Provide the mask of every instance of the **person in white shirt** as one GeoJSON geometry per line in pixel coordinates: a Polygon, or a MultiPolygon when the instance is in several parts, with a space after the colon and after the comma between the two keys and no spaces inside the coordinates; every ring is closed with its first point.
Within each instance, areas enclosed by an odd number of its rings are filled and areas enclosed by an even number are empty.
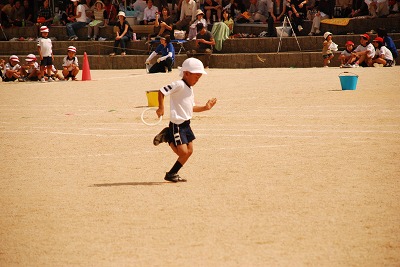
{"type": "Polygon", "coordinates": [[[24,77],[22,81],[37,81],[39,80],[40,72],[40,67],[38,63],[37,64],[37,59],[35,55],[33,54],[28,54],[25,60],[26,62],[26,64],[22,66],[21,72],[21,76],[25,76],[24,77]]]}
{"type": "Polygon", "coordinates": [[[37,42],[38,50],[41,62],[40,65],[40,73],[41,81],[45,83],[44,74],[46,68],[49,83],[50,82],[54,81],[51,77],[51,69],[53,64],[54,58],[52,50],[52,42],[50,38],[48,38],[49,30],[47,26],[41,26],[40,30],[42,37],[38,39],[38,44],[37,42]]]}
{"type": "Polygon", "coordinates": [[[376,49],[376,53],[375,56],[371,62],[374,67],[378,67],[382,66],[387,67],[391,67],[393,64],[393,57],[392,53],[384,44],[384,39],[380,37],[376,37],[373,41],[372,43],[376,49]]]}
{"type": "Polygon", "coordinates": [[[375,55],[375,50],[374,46],[370,43],[369,44],[370,36],[367,34],[363,34],[361,35],[360,36],[360,44],[352,53],[352,57],[349,63],[349,64],[353,64],[352,67],[358,67],[360,64],[364,67],[370,66],[371,62],[375,55]]]}
{"type": "Polygon", "coordinates": [[[14,81],[20,78],[21,67],[18,63],[20,62],[18,56],[14,55],[12,55],[11,57],[10,55],[9,62],[4,66],[5,73],[4,73],[2,78],[4,82],[7,82],[14,81]]]}
{"type": "Polygon", "coordinates": [[[164,179],[171,182],[186,182],[187,180],[178,176],[179,171],[193,153],[193,143],[195,136],[189,124],[194,112],[201,112],[209,110],[216,104],[217,98],[211,98],[205,105],[199,106],[195,104],[194,98],[193,87],[199,80],[203,74],[207,74],[201,61],[195,58],[188,58],[183,62],[180,74],[182,79],[171,83],[161,88],[158,92],[158,97],[159,107],[156,111],[157,117],[164,116],[164,100],[165,96],[170,96],[170,120],[169,127],[164,128],[153,140],[153,145],[159,145],[160,143],[167,142],[174,153],[179,157],[169,172],[166,173],[164,179]]]}
{"type": "Polygon", "coordinates": [[[71,0],[76,8],[76,16],[68,17],[68,20],[71,22],[66,25],[67,34],[70,40],[76,41],[78,38],[75,32],[77,30],[86,26],[87,22],[87,18],[85,8],[82,4],[79,4],[79,0],[71,0]]]}
{"type": "Polygon", "coordinates": [[[63,68],[62,73],[63,75],[65,80],[67,80],[70,78],[74,81],[76,80],[76,76],[79,72],[78,58],[76,56],[76,47],[72,46],[68,46],[68,55],[63,58],[63,62],[62,66],[63,68]]]}
{"type": "Polygon", "coordinates": [[[178,22],[176,24],[176,29],[181,30],[188,30],[188,26],[192,24],[196,19],[197,3],[193,0],[183,0],[182,2],[180,18],[178,22]]]}
{"type": "Polygon", "coordinates": [[[388,0],[365,0],[364,2],[368,5],[368,9],[370,14],[372,18],[381,17],[387,16],[389,13],[389,7],[388,0]]]}
{"type": "Polygon", "coordinates": [[[151,0],[147,0],[147,6],[144,10],[143,24],[146,25],[150,24],[154,24],[155,22],[157,12],[158,14],[158,9],[157,7],[153,5],[153,1],[151,0]]]}

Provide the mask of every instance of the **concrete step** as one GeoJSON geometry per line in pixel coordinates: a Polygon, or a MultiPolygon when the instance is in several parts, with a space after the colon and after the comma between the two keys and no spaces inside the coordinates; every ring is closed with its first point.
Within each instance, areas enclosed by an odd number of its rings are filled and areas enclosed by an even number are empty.
{"type": "MultiPolygon", "coordinates": [[[[285,52],[276,53],[264,53],[214,54],[211,56],[210,65],[211,68],[291,68],[302,68],[323,67],[323,62],[321,52],[297,52],[291,53],[285,52]]],[[[121,56],[119,55],[111,57],[107,55],[88,55],[88,58],[90,69],[144,69],[147,55],[131,55],[121,56]]],[[[184,54],[176,56],[174,68],[181,66],[183,61],[188,57],[184,54]]],[[[64,55],[56,55],[54,64],[59,69],[61,68],[64,55]]],[[[339,52],[335,52],[335,57],[329,66],[336,67],[340,65],[338,60],[339,52]]],[[[78,55],[79,64],[82,68],[83,62],[83,55],[78,55]]],[[[26,55],[21,55],[20,60],[24,60],[26,55]]],[[[0,56],[0,58],[5,58],[7,57],[0,56]]]]}
{"type": "MultiPolygon", "coordinates": [[[[341,26],[321,23],[321,32],[329,31],[336,35],[345,35],[349,33],[359,34],[367,32],[372,29],[375,30],[381,27],[386,28],[389,33],[394,32],[400,32],[400,17],[395,17],[393,18],[357,19],[351,19],[346,26],[341,26]]],[[[3,36],[6,35],[8,40],[13,38],[26,37],[35,37],[39,36],[39,31],[37,26],[32,26],[30,27],[22,27],[2,28],[4,34],[0,34],[0,41],[4,41],[7,39],[3,36]]],[[[234,24],[234,33],[245,33],[258,35],[262,32],[267,30],[267,24],[243,24],[234,24]]],[[[68,40],[65,26],[51,26],[50,28],[49,37],[56,37],[57,40],[64,41],[68,40]]],[[[113,26],[107,26],[100,28],[100,36],[110,39],[114,39],[113,26]]],[[[76,31],[78,37],[82,40],[86,40],[88,31],[86,26],[76,31]]],[[[312,21],[304,21],[303,28],[305,29],[299,34],[305,36],[310,32],[312,21]]],[[[148,35],[138,34],[138,38],[147,36],[148,35]]]]}
{"type": "MultiPolygon", "coordinates": [[[[214,50],[214,54],[250,53],[273,53],[278,51],[280,38],[275,37],[271,38],[241,38],[229,39],[223,42],[223,46],[221,51],[214,50]]],[[[56,55],[66,55],[68,46],[73,45],[77,47],[77,54],[82,56],[85,51],[88,55],[107,55],[113,51],[113,41],[53,41],[53,53],[56,55]]],[[[297,38],[291,37],[282,37],[280,52],[296,52],[300,51],[297,42],[298,41],[302,52],[318,52],[322,50],[323,36],[302,36],[297,38]]],[[[9,41],[7,42],[0,42],[0,48],[1,54],[7,55],[6,50],[10,54],[26,55],[30,53],[38,54],[36,41],[9,41]]],[[[128,44],[128,49],[127,53],[130,55],[148,55],[150,47],[145,41],[133,41],[128,44]]],[[[351,40],[357,45],[359,42],[359,35],[334,35],[333,40],[339,46],[339,50],[343,50],[346,41],[351,40]]],[[[390,34],[398,48],[400,46],[400,33],[390,34]]],[[[184,44],[185,50],[193,49],[195,45],[195,41],[189,41],[184,44]]],[[[373,38],[377,35],[372,35],[371,38],[373,38]]],[[[179,47],[176,47],[178,53],[179,47]]]]}

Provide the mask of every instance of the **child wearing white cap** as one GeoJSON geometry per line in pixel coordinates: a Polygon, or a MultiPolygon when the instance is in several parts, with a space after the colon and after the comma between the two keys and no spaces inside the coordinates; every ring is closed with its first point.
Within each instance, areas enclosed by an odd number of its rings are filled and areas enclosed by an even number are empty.
{"type": "Polygon", "coordinates": [[[23,79],[19,81],[38,81],[40,76],[40,67],[38,63],[37,64],[37,59],[35,55],[33,54],[28,54],[25,60],[26,62],[22,67],[21,72],[21,76],[23,76],[23,79]]]}
{"type": "Polygon", "coordinates": [[[334,56],[332,50],[332,43],[333,45],[332,37],[332,33],[330,32],[325,32],[324,35],[323,50],[322,48],[323,63],[324,67],[328,67],[329,63],[330,65],[330,60],[333,59],[334,56]]]}
{"type": "Polygon", "coordinates": [[[159,107],[156,112],[159,117],[164,115],[164,96],[170,96],[170,120],[169,127],[164,128],[153,140],[153,145],[157,145],[163,142],[168,142],[174,153],[178,155],[178,159],[173,166],[170,171],[166,173],[164,179],[171,182],[186,182],[186,179],[181,178],[177,173],[190,157],[193,152],[193,141],[195,137],[190,126],[190,120],[194,112],[200,112],[210,110],[217,102],[216,98],[209,99],[204,106],[195,106],[193,87],[203,74],[207,74],[201,61],[195,58],[188,58],[183,63],[180,73],[181,79],[163,87],[159,90],[158,95],[159,107]]]}
{"type": "Polygon", "coordinates": [[[76,47],[72,46],[68,46],[68,55],[64,57],[62,66],[63,68],[62,73],[64,77],[65,80],[69,80],[70,77],[73,81],[76,80],[76,76],[79,72],[78,58],[76,56],[76,47]]]}
{"type": "Polygon", "coordinates": [[[52,42],[50,38],[48,38],[49,30],[47,26],[41,26],[40,30],[42,37],[38,39],[38,44],[37,42],[38,50],[41,62],[40,65],[40,69],[41,75],[40,73],[41,81],[45,82],[44,76],[45,68],[47,73],[49,83],[50,82],[54,81],[53,80],[50,76],[51,76],[51,67],[53,64],[54,58],[52,50],[52,42]]]}
{"type": "Polygon", "coordinates": [[[18,63],[20,62],[18,56],[14,55],[12,55],[11,57],[10,55],[9,61],[5,66],[5,73],[4,73],[2,78],[4,82],[7,82],[14,81],[20,78],[21,77],[20,75],[21,67],[18,63]]]}

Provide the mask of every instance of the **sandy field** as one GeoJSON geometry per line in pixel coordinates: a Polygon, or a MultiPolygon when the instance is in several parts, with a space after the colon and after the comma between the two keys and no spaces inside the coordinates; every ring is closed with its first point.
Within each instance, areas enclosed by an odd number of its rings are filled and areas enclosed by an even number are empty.
{"type": "Polygon", "coordinates": [[[91,70],[92,81],[41,83],[0,83],[0,266],[364,266],[400,266],[400,67],[389,68],[361,68],[348,70],[359,75],[357,90],[342,92],[338,76],[343,70],[338,68],[282,69],[209,69],[195,87],[196,102],[202,105],[211,97],[218,97],[218,104],[210,111],[195,114],[191,124],[197,138],[194,142],[194,153],[179,173],[188,183],[169,183],[162,180],[177,158],[166,144],[155,147],[152,143],[153,137],[168,124],[169,110],[159,126],[145,126],[139,117],[147,105],[145,91],[158,89],[179,78],[177,69],[167,74],[146,75],[144,70],[91,70]]]}

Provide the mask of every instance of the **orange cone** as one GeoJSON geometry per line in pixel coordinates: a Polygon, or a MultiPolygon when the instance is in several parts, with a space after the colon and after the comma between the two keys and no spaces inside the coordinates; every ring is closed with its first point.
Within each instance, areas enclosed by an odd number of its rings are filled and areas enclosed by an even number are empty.
{"type": "Polygon", "coordinates": [[[83,62],[82,73],[82,81],[86,81],[91,80],[91,77],[89,64],[87,54],[88,53],[84,52],[83,62]]]}

